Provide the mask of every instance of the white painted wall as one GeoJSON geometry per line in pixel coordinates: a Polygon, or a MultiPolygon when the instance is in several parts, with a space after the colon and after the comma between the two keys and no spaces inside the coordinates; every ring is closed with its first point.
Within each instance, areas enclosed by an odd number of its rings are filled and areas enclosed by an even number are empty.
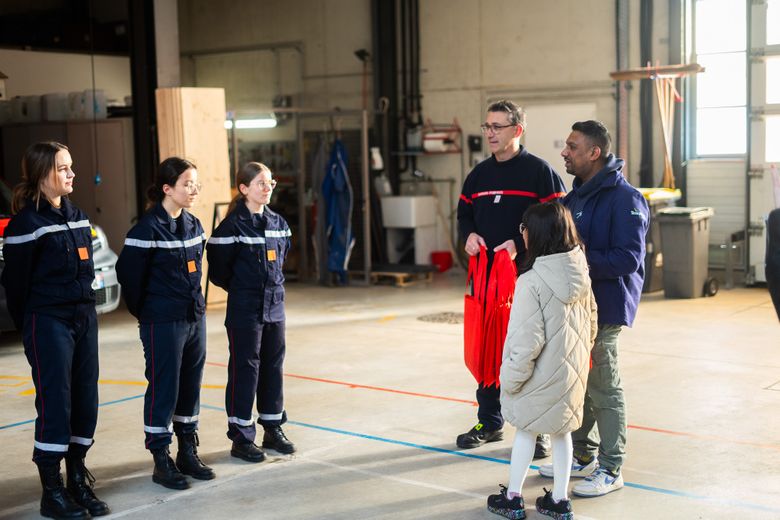
{"type": "MultiPolygon", "coordinates": [[[[16,96],[39,95],[54,93],[64,93],[92,89],[92,57],[85,54],[77,54],[0,49],[0,69],[9,77],[6,81],[8,99],[16,96]]],[[[109,103],[124,105],[124,98],[131,95],[130,61],[128,57],[94,55],[95,88],[104,90],[109,103]]]]}
{"type": "Polygon", "coordinates": [[[721,159],[723,160],[696,160],[688,162],[688,185],[687,206],[692,207],[706,206],[715,208],[715,213],[711,220],[710,237],[710,244],[725,244],[728,235],[743,229],[745,225],[746,184],[745,179],[746,165],[744,160],[721,159]]]}

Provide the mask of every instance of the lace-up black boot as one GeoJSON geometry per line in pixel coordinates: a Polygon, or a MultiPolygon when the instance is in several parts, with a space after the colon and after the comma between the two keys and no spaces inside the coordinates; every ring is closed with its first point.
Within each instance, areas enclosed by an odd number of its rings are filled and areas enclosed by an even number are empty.
{"type": "Polygon", "coordinates": [[[60,471],[60,462],[54,464],[42,465],[38,465],[38,469],[43,491],[41,500],[40,511],[40,515],[48,518],[67,519],[90,519],[89,511],[74,501],[73,498],[65,488],[60,471]]]}
{"type": "Polygon", "coordinates": [[[265,431],[262,444],[262,448],[270,449],[282,454],[291,454],[295,452],[295,447],[293,443],[287,439],[281,427],[282,426],[264,426],[265,431]]]}
{"type": "Polygon", "coordinates": [[[91,516],[103,516],[109,514],[110,510],[106,503],[98,499],[94,493],[93,488],[95,479],[91,472],[86,468],[84,459],[79,456],[66,456],[67,488],[68,491],[77,503],[88,510],[91,516]]]}
{"type": "Polygon", "coordinates": [[[153,475],[153,481],[167,488],[179,490],[188,489],[190,485],[185,476],[179,471],[170,455],[167,447],[151,450],[155,465],[153,475]]]}
{"type": "Polygon", "coordinates": [[[215,478],[215,474],[213,470],[202,462],[197,453],[197,448],[199,441],[197,433],[179,434],[177,435],[179,447],[176,459],[176,465],[181,473],[192,477],[199,480],[210,480],[215,478]]]}

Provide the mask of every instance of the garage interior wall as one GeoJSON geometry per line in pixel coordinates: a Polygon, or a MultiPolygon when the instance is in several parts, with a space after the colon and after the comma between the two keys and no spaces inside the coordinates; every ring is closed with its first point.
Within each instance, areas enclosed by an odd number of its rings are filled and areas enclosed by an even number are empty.
{"type": "MultiPolygon", "coordinates": [[[[456,118],[466,135],[478,135],[487,102],[506,96],[529,108],[595,102],[595,115],[616,135],[615,88],[608,74],[616,68],[615,1],[586,2],[567,0],[545,3],[527,0],[427,0],[420,2],[421,85],[423,117],[437,123],[450,123],[456,118]]],[[[275,94],[291,95],[296,106],[312,108],[361,108],[362,64],[353,53],[362,48],[374,54],[382,50],[371,49],[371,5],[369,0],[266,0],[262,2],[239,0],[224,4],[202,0],[179,0],[179,25],[182,60],[182,86],[225,86],[228,109],[246,110],[269,106],[275,94]],[[254,46],[259,50],[187,57],[187,52],[254,46]],[[300,52],[284,45],[291,43],[300,44],[300,52]]],[[[459,154],[421,157],[417,167],[431,178],[456,178],[455,199],[462,183],[459,154]]],[[[638,82],[632,82],[630,93],[630,138],[627,174],[637,184],[640,155],[638,82]]],[[[654,55],[662,65],[668,63],[668,2],[654,2],[654,55]]],[[[639,0],[629,0],[630,67],[639,67],[639,0]]],[[[267,140],[294,138],[291,128],[283,127],[267,131],[267,140]]],[[[661,129],[653,113],[655,157],[662,157],[661,129]]],[[[570,120],[557,131],[563,141],[579,114],[571,113],[570,120]]],[[[445,189],[439,188],[442,208],[446,214],[456,200],[447,200],[445,189]]],[[[446,249],[446,233],[441,226],[437,234],[440,249],[446,249]]],[[[545,157],[565,176],[561,162],[557,157],[545,157]]],[[[528,134],[537,125],[544,125],[545,121],[528,121],[528,134]]],[[[464,154],[466,173],[470,170],[468,154],[464,154]]],[[[344,120],[345,127],[356,123],[344,120]]]]}

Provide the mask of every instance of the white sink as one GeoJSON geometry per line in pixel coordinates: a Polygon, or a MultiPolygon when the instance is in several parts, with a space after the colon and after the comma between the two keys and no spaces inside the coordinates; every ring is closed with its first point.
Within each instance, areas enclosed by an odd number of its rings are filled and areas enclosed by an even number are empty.
{"type": "Polygon", "coordinates": [[[415,228],[435,225],[436,217],[435,200],[433,196],[427,195],[419,196],[390,196],[381,198],[382,215],[384,228],[415,228]]]}

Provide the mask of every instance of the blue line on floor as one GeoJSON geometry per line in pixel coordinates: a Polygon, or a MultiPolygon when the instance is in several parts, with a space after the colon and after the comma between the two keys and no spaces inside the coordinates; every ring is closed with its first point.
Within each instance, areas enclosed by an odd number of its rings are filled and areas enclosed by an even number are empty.
{"type": "MultiPolygon", "coordinates": [[[[121,403],[128,401],[133,400],[144,397],[144,393],[139,395],[124,398],[97,404],[99,407],[107,406],[121,403]]],[[[34,423],[35,419],[32,419],[14,423],[0,426],[0,430],[7,429],[31,423],[34,423]]]]}
{"type": "MultiPolygon", "coordinates": [[[[507,465],[511,464],[509,460],[470,454],[459,451],[451,450],[380,437],[295,421],[288,421],[289,424],[345,435],[421,449],[435,452],[482,460],[507,465]]],[[[753,503],[716,498],[674,490],[628,482],[624,485],[631,488],[690,499],[705,501],[717,504],[721,504],[736,508],[743,508],[776,513],[780,513],[780,509],[753,503]]],[[[531,469],[538,470],[538,466],[530,465],[531,469]]],[[[223,410],[222,408],[208,407],[214,409],[223,410]]]]}

